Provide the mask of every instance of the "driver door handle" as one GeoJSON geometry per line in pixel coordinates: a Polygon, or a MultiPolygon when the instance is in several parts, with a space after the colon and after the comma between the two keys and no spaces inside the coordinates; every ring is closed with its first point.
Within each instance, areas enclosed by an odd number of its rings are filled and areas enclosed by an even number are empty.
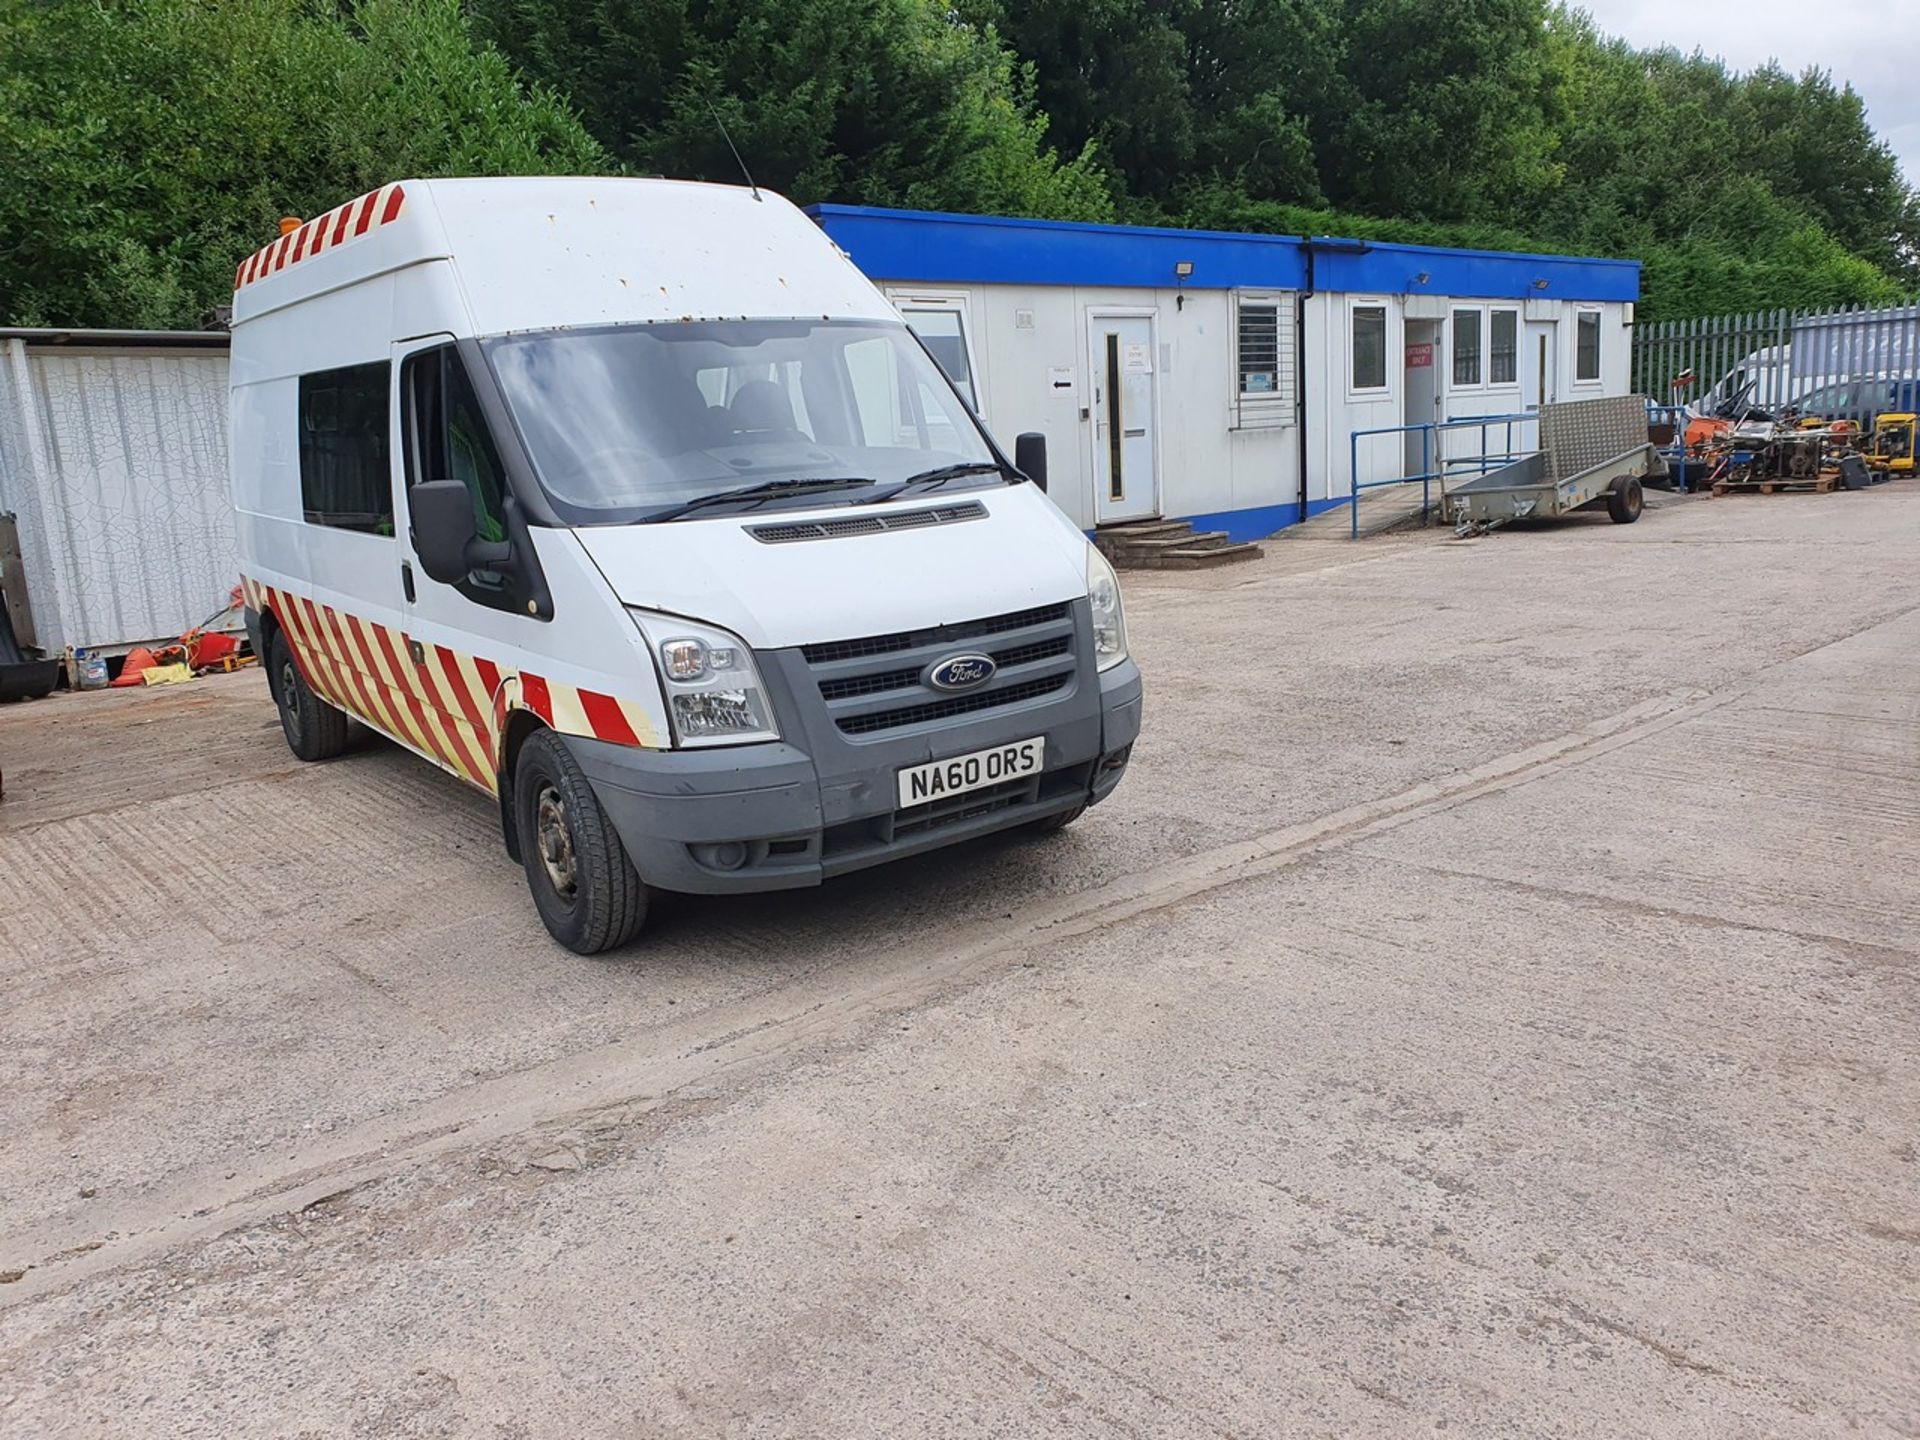
{"type": "Polygon", "coordinates": [[[414,603],[416,598],[416,590],[413,570],[410,562],[402,561],[400,568],[405,600],[410,604],[414,603]]]}

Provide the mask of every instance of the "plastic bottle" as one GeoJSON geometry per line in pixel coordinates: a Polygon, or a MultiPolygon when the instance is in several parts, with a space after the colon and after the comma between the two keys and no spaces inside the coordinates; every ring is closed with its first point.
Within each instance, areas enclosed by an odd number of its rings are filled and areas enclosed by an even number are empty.
{"type": "Polygon", "coordinates": [[[104,688],[109,682],[106,660],[99,652],[82,648],[75,648],[75,670],[78,688],[85,690],[104,688]]]}

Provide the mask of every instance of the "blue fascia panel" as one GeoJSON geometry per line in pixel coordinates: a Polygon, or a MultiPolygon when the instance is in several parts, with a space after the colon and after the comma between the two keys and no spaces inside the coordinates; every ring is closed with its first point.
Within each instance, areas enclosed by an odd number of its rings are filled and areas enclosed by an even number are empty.
{"type": "Polygon", "coordinates": [[[1252,288],[1297,289],[1305,284],[1305,259],[1298,238],[824,205],[807,211],[873,280],[1158,288],[1252,288]],[[1178,282],[1174,266],[1186,260],[1194,264],[1193,276],[1178,282]]]}
{"type": "Polygon", "coordinates": [[[1630,303],[1639,299],[1640,267],[1639,261],[1453,249],[1395,244],[1369,244],[1363,251],[1316,249],[1316,287],[1327,291],[1392,295],[1433,294],[1456,298],[1522,299],[1531,298],[1630,303]]]}
{"type": "Polygon", "coordinates": [[[1639,296],[1640,265],[1637,261],[1452,249],[1422,246],[1135,226],[1120,226],[821,204],[807,211],[870,278],[886,281],[1170,288],[1176,284],[1175,264],[1186,260],[1194,266],[1185,288],[1299,289],[1305,287],[1307,247],[1314,248],[1315,288],[1320,291],[1401,295],[1427,293],[1459,298],[1528,298],[1634,302],[1639,296]]]}

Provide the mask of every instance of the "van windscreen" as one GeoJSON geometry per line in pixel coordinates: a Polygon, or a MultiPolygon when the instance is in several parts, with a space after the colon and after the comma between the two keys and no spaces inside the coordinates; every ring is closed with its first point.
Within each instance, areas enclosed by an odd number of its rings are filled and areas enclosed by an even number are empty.
{"type": "MultiPolygon", "coordinates": [[[[668,323],[517,334],[484,341],[484,347],[543,489],[561,515],[574,523],[628,523],[685,512],[689,503],[769,482],[816,479],[861,481],[827,493],[796,488],[808,504],[852,503],[915,478],[961,466],[959,485],[1003,484],[979,426],[950,383],[903,324],[876,321],[740,320],[668,323]]],[[[703,515],[771,503],[766,496],[747,496],[701,509],[703,515]]]]}

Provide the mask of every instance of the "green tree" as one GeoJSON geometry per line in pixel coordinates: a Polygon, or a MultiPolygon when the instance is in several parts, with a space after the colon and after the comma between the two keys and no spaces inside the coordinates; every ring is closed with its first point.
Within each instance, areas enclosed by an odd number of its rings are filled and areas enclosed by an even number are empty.
{"type": "Polygon", "coordinates": [[[474,44],[455,0],[222,0],[113,0],[57,5],[0,0],[0,51],[9,57],[0,90],[0,311],[14,324],[192,328],[229,297],[236,263],[274,235],[282,214],[313,214],[395,177],[426,175],[595,171],[611,162],[553,93],[521,86],[501,53],[474,44]]]}
{"type": "Polygon", "coordinates": [[[1065,218],[1104,219],[1113,213],[1103,178],[1084,144],[1066,160],[1045,144],[1046,121],[1033,111],[1030,76],[996,37],[930,0],[610,0],[475,0],[479,28],[529,75],[568,92],[605,145],[632,169],[734,183],[740,175],[721,124],[757,180],[797,200],[913,205],[1065,218]]]}

